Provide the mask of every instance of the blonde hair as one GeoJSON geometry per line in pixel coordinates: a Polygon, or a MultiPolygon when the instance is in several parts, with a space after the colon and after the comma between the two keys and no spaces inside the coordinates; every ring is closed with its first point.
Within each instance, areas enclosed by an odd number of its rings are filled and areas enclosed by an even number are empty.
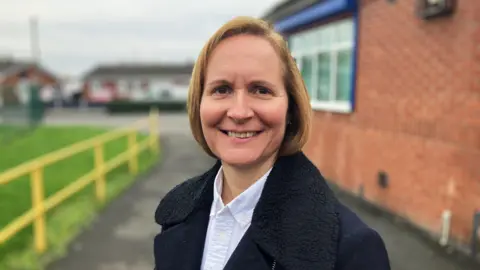
{"type": "Polygon", "coordinates": [[[195,139],[206,152],[212,157],[217,158],[208,146],[203,133],[200,116],[200,105],[203,93],[205,76],[209,58],[213,51],[220,42],[230,37],[245,34],[258,36],[264,38],[269,41],[276,51],[284,65],[283,69],[284,73],[284,83],[288,96],[289,102],[287,126],[284,139],[279,151],[279,155],[289,155],[301,151],[308,139],[311,127],[311,116],[312,112],[309,97],[303,80],[295,62],[289,51],[287,44],[281,35],[274,30],[272,25],[263,20],[250,17],[242,17],[232,19],[215,32],[213,36],[209,39],[202,49],[198,58],[194,66],[189,87],[189,91],[187,101],[187,107],[192,133],[195,139]]]}

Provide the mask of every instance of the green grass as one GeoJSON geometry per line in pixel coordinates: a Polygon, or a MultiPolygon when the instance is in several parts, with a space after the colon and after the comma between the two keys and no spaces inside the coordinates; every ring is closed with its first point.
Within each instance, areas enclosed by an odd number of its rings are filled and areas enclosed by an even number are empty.
{"type": "Polygon", "coordinates": [[[4,145],[9,144],[17,140],[17,139],[22,138],[29,135],[27,134],[31,132],[32,132],[33,128],[30,127],[26,124],[19,124],[14,126],[12,125],[10,126],[0,125],[0,148],[4,145]]]}
{"type": "MultiPolygon", "coordinates": [[[[104,206],[96,202],[93,182],[82,191],[68,199],[58,207],[50,211],[47,215],[48,252],[40,256],[35,253],[33,247],[33,229],[30,225],[0,247],[0,269],[16,270],[21,269],[42,269],[49,262],[65,253],[67,245],[81,230],[91,222],[98,210],[104,206]]],[[[105,132],[105,129],[90,127],[52,127],[42,126],[15,139],[6,144],[0,144],[0,172],[32,159],[82,140],[90,138],[105,132]]],[[[45,197],[50,196],[93,169],[93,149],[65,159],[44,169],[45,197]]],[[[31,208],[31,193],[29,177],[25,176],[0,187],[0,229],[31,208]]],[[[107,174],[107,201],[112,199],[133,182],[136,177],[129,174],[127,164],[125,164],[107,174]]],[[[127,138],[121,138],[105,144],[105,159],[110,159],[126,150],[127,144],[127,138]]],[[[156,162],[156,157],[147,150],[139,154],[139,172],[144,172],[156,162]]],[[[7,127],[1,127],[0,132],[0,137],[10,132],[7,127]]],[[[138,139],[143,140],[147,137],[143,135],[139,135],[138,139]]]]}

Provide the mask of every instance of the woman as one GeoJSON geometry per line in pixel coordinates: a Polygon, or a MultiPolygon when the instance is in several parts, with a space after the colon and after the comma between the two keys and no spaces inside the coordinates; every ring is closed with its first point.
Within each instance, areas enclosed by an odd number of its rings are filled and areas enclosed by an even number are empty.
{"type": "Polygon", "coordinates": [[[213,35],[202,50],[193,70],[188,99],[188,110],[192,131],[195,139],[209,155],[217,159],[217,163],[204,174],[185,181],[169,192],[160,203],[156,212],[156,222],[162,226],[162,231],[154,240],[155,265],[157,270],[201,269],[254,270],[386,270],[390,269],[388,256],[380,236],[337,200],[318,170],[301,151],[310,131],[311,109],[307,92],[300,74],[283,38],[264,21],[246,17],[239,17],[227,23],[213,35]]]}

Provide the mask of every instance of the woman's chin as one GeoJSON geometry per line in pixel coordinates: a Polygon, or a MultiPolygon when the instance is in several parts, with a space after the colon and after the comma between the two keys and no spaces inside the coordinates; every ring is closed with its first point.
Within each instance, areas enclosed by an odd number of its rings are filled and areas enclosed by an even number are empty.
{"type": "Polygon", "coordinates": [[[231,166],[240,167],[250,166],[255,164],[259,162],[259,155],[255,153],[225,153],[220,155],[220,160],[221,158],[222,162],[227,164],[231,166]]]}

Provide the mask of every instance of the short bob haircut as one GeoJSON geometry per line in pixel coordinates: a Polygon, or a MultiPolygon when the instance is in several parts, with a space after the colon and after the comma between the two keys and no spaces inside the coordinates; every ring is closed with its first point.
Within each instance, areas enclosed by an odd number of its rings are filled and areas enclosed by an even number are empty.
{"type": "Polygon", "coordinates": [[[281,60],[284,65],[283,69],[284,73],[284,83],[288,96],[289,102],[287,116],[287,126],[284,140],[279,150],[279,155],[281,156],[293,154],[301,150],[307,141],[310,132],[312,112],[308,93],[296,63],[291,55],[287,44],[281,35],[275,31],[272,25],[265,21],[260,19],[242,16],[231,20],[218,29],[203,47],[198,57],[194,66],[189,87],[189,91],[187,101],[187,107],[192,133],[195,139],[206,152],[212,157],[217,158],[206,143],[201,125],[200,112],[200,105],[204,90],[204,84],[209,58],[213,51],[220,42],[230,37],[241,35],[254,35],[264,38],[269,41],[276,51],[281,60]]]}

